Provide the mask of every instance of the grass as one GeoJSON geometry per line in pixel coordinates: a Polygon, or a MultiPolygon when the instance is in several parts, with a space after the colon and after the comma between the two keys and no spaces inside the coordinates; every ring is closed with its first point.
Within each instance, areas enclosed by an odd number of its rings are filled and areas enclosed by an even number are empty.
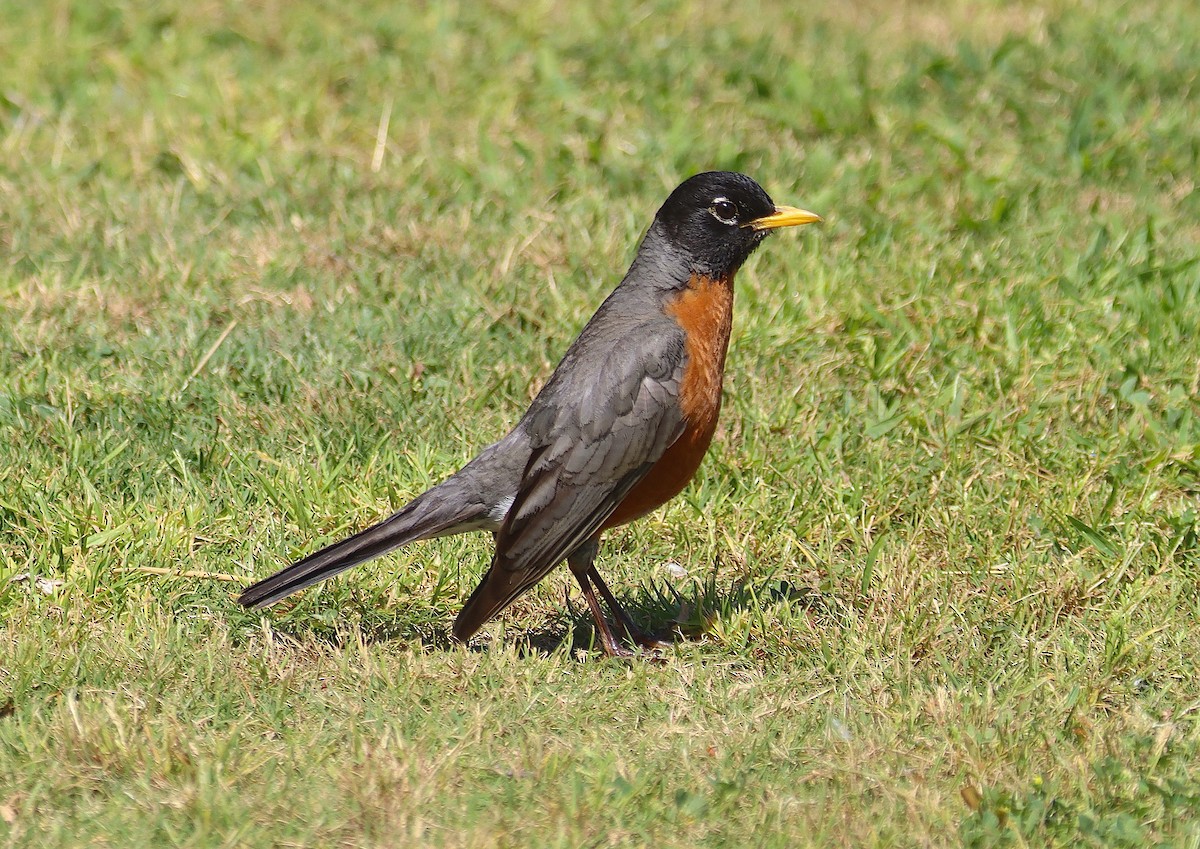
{"type": "Polygon", "coordinates": [[[910,2],[829,8],[750,2],[560,4],[192,2],[4,4],[0,20],[0,715],[0,845],[597,846],[1199,846],[1200,460],[1200,164],[1200,14],[1191,2],[910,2]],[[488,560],[484,536],[415,545],[258,616],[232,603],[238,587],[384,514],[451,471],[513,423],[579,327],[623,271],[654,208],[681,178],[710,166],[747,171],[780,201],[821,211],[827,224],[774,237],[741,275],[722,429],[700,476],[683,498],[607,540],[599,566],[639,618],[694,633],[659,665],[600,661],[560,573],[525,598],[471,651],[446,645],[445,629],[488,560]]]}

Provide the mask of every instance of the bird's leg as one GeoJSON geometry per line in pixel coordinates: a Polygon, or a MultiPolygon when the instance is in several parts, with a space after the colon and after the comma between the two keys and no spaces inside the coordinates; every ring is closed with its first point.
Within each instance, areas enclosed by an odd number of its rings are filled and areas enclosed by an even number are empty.
{"type": "Polygon", "coordinates": [[[626,640],[631,641],[643,649],[649,651],[665,648],[671,644],[642,631],[618,602],[594,566],[594,559],[598,550],[598,538],[593,538],[579,548],[568,557],[568,564],[580,585],[596,623],[603,649],[611,656],[627,656],[632,653],[613,636],[614,629],[626,640]],[[612,624],[605,618],[594,591],[598,589],[613,616],[612,624]]]}
{"type": "MultiPolygon", "coordinates": [[[[595,622],[598,638],[605,653],[611,657],[625,657],[633,654],[631,650],[620,644],[604,615],[589,578],[589,574],[595,574],[592,568],[592,562],[598,550],[598,540],[592,539],[578,548],[568,556],[568,565],[579,583],[595,622]]],[[[607,587],[602,591],[607,593],[607,587]]]]}
{"type": "Polygon", "coordinates": [[[606,654],[612,657],[625,657],[630,656],[634,653],[628,648],[621,644],[613,633],[611,626],[605,617],[586,573],[576,575],[594,619],[601,645],[606,654]]]}
{"type": "Polygon", "coordinates": [[[644,649],[649,650],[663,649],[669,647],[670,643],[645,632],[634,623],[632,619],[617,601],[593,565],[588,570],[588,576],[594,583],[612,612],[618,626],[628,638],[644,649]]]}

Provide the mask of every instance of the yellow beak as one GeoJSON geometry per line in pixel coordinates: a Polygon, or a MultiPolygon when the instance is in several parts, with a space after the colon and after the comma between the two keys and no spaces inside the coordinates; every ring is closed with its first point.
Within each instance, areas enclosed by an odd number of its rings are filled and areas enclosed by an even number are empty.
{"type": "Polygon", "coordinates": [[[810,211],[788,206],[777,206],[774,213],[751,221],[744,225],[757,230],[771,229],[809,224],[822,221],[820,216],[810,211]]]}

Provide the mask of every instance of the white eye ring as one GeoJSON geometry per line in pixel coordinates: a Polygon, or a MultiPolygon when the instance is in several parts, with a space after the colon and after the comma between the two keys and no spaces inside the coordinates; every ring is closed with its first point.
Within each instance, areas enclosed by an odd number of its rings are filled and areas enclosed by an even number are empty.
{"type": "Polygon", "coordinates": [[[737,218],[739,211],[737,205],[726,197],[718,197],[713,199],[708,211],[719,221],[728,225],[733,225],[737,223],[737,218]]]}

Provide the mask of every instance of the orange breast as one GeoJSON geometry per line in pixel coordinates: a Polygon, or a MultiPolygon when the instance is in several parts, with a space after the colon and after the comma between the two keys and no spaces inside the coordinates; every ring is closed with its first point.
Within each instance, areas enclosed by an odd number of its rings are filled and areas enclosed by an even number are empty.
{"type": "Polygon", "coordinates": [[[685,420],[685,430],[678,440],[670,447],[603,525],[602,530],[620,525],[641,517],[677,495],[691,480],[708,448],[716,428],[721,404],[724,365],[732,323],[733,279],[717,280],[697,275],[692,277],[687,288],[666,306],[666,312],[676,320],[684,331],[686,361],[682,376],[679,401],[685,420]]]}

